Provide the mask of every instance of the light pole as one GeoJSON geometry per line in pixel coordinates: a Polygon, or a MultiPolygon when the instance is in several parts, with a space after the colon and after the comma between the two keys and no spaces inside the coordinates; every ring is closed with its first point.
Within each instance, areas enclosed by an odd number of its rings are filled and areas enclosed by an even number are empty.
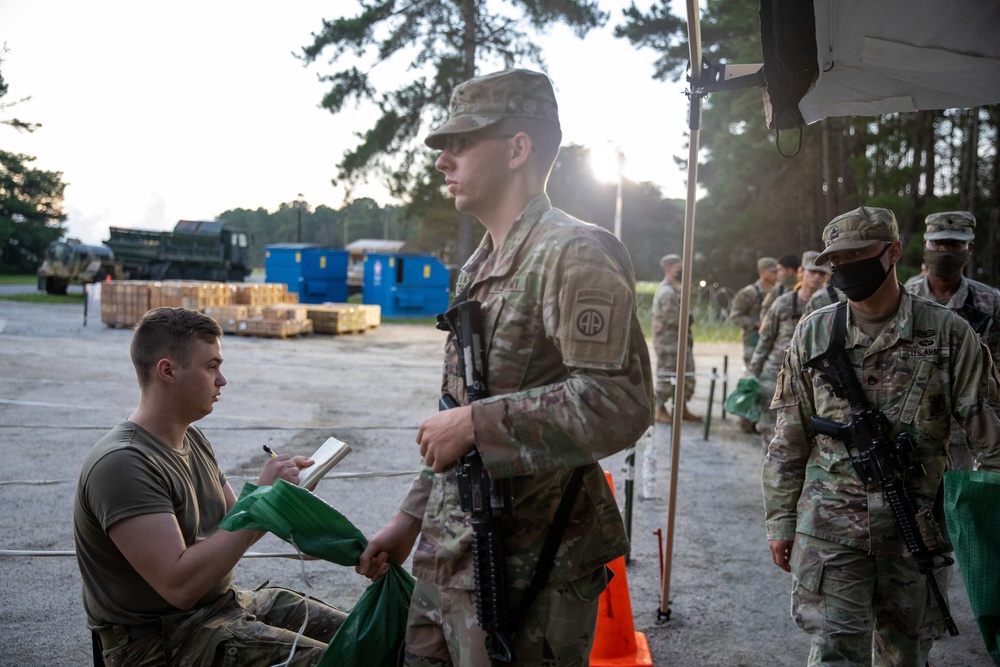
{"type": "Polygon", "coordinates": [[[297,218],[298,222],[297,229],[297,242],[300,243],[302,242],[302,211],[304,203],[303,198],[304,194],[300,193],[298,194],[297,209],[297,218]]]}
{"type": "Polygon", "coordinates": [[[623,150],[619,147],[617,150],[617,187],[616,202],[614,224],[614,235],[620,242],[622,238],[621,232],[623,193],[623,182],[624,178],[623,173],[625,157],[623,150]]]}
{"type": "Polygon", "coordinates": [[[592,149],[590,156],[591,168],[596,178],[605,183],[616,183],[616,190],[615,209],[613,226],[614,236],[621,241],[622,212],[624,173],[625,156],[623,150],[612,141],[609,141],[592,149]]]}

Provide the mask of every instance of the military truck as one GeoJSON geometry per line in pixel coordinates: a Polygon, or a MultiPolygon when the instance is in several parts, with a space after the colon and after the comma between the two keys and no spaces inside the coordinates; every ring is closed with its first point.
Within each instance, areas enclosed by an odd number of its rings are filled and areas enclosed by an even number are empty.
{"type": "Polygon", "coordinates": [[[86,283],[104,280],[106,277],[121,278],[121,267],[115,262],[114,253],[107,245],[85,245],[78,239],[70,238],[64,241],[55,241],[49,244],[44,251],[43,262],[38,271],[38,289],[51,294],[65,294],[70,283],[86,283]]]}
{"type": "Polygon", "coordinates": [[[55,294],[64,294],[68,284],[90,282],[108,277],[115,279],[156,280],[187,279],[243,282],[251,272],[249,235],[244,231],[229,227],[224,221],[200,221],[180,220],[172,232],[111,227],[109,237],[102,246],[84,246],[78,243],[56,241],[46,249],[45,260],[38,272],[38,289],[55,294]]]}

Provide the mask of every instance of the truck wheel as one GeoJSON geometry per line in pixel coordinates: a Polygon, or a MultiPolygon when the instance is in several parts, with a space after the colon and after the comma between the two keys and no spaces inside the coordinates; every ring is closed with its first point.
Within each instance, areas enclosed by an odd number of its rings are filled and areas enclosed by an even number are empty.
{"type": "Polygon", "coordinates": [[[46,293],[54,295],[64,295],[67,293],[68,281],[54,277],[47,277],[46,280],[45,285],[46,293]]]}

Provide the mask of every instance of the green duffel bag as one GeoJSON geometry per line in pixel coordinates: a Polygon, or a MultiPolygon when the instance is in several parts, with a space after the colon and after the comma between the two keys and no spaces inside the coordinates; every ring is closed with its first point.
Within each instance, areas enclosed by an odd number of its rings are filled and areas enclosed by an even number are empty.
{"type": "Polygon", "coordinates": [[[953,470],[944,473],[944,505],[947,528],[976,620],[987,649],[995,664],[1000,665],[1000,556],[1000,473],[982,470],[973,471],[953,470]]]}
{"type": "MultiPolygon", "coordinates": [[[[355,566],[368,541],[347,518],[321,498],[306,490],[278,479],[273,486],[258,487],[249,483],[244,486],[240,498],[219,525],[226,530],[266,530],[293,544],[303,553],[344,566],[355,566]]],[[[391,563],[389,572],[368,586],[330,643],[319,666],[389,667],[397,664],[405,634],[407,616],[414,583],[412,576],[397,564],[391,563]]]]}
{"type": "Polygon", "coordinates": [[[761,391],[761,386],[756,377],[746,377],[738,380],[735,390],[725,399],[724,407],[727,412],[743,417],[752,422],[756,422],[760,416],[759,398],[761,391]]]}

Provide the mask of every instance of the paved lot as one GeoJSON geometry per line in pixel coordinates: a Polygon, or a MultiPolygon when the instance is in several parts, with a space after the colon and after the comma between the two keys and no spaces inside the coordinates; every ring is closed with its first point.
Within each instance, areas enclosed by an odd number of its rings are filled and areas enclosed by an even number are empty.
{"type": "MultiPolygon", "coordinates": [[[[200,422],[237,489],[263,465],[262,443],[280,452],[308,454],[332,434],[355,449],[334,473],[384,472],[386,476],[359,478],[327,477],[316,490],[369,535],[389,518],[410,484],[410,476],[389,473],[414,470],[418,463],[414,438],[417,423],[437,404],[442,334],[427,326],[387,324],[362,335],[306,337],[286,340],[226,337],[223,344],[228,385],[214,414],[200,422]]],[[[638,446],[633,526],[633,551],[627,574],[636,630],[646,633],[656,665],[803,665],[808,643],[788,618],[788,577],[770,564],[763,533],[759,486],[760,443],[718,418],[718,387],[715,420],[708,440],[700,427],[685,425],[681,441],[668,622],[657,623],[660,594],[658,530],[666,534],[669,469],[669,429],[658,429],[638,446]],[[659,460],[651,499],[640,499],[642,455],[650,442],[659,460]]],[[[85,453],[104,432],[134,409],[138,393],[128,357],[129,331],[104,327],[93,319],[83,327],[82,307],[23,304],[0,298],[0,543],[0,549],[63,552],[73,549],[71,516],[75,479],[85,453]]],[[[89,665],[89,642],[80,601],[80,582],[74,559],[66,557],[0,557],[0,665],[89,665]]],[[[245,558],[234,575],[241,586],[254,586],[264,581],[310,591],[313,595],[349,609],[368,583],[351,570],[328,563],[245,558]]],[[[958,576],[950,598],[962,636],[938,643],[933,656],[936,667],[989,665],[958,576]]],[[[738,346],[698,345],[695,353],[699,376],[694,407],[705,412],[710,366],[722,367],[723,354],[738,360],[738,346]]],[[[624,456],[604,461],[622,492],[624,456]]],[[[288,553],[291,547],[269,536],[254,551],[288,553]]]]}

